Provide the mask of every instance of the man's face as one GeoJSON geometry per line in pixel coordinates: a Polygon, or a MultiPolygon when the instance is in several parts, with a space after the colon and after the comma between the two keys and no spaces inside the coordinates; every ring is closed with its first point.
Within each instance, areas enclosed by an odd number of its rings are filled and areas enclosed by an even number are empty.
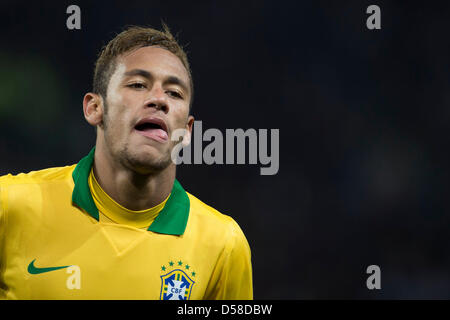
{"type": "Polygon", "coordinates": [[[171,141],[171,135],[175,129],[183,128],[190,132],[193,120],[189,115],[189,104],[191,96],[188,73],[178,57],[166,50],[158,47],[151,46],[137,49],[127,53],[118,58],[116,70],[111,77],[108,87],[103,122],[104,139],[107,148],[112,156],[124,166],[142,174],[148,174],[165,168],[171,164],[171,152],[177,141],[171,141]]]}

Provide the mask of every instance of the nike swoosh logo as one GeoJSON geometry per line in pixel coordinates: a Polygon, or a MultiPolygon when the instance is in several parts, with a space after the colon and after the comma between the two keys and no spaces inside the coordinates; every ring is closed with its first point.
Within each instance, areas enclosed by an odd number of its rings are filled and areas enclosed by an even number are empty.
{"type": "Polygon", "coordinates": [[[28,266],[28,272],[31,274],[39,274],[53,271],[69,267],[69,266],[50,267],[46,268],[40,268],[35,266],[34,263],[36,259],[34,259],[28,266]]]}

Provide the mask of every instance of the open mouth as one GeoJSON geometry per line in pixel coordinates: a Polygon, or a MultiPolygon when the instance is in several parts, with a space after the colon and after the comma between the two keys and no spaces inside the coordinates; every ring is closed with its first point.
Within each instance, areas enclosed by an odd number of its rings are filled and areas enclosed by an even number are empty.
{"type": "Polygon", "coordinates": [[[135,126],[135,130],[142,135],[157,141],[164,142],[168,140],[167,128],[165,124],[161,119],[153,118],[146,118],[148,119],[143,119],[135,126]]]}
{"type": "Polygon", "coordinates": [[[139,124],[135,126],[135,129],[139,131],[144,131],[154,129],[160,129],[165,131],[161,125],[154,123],[147,123],[149,122],[145,123],[139,124]]]}

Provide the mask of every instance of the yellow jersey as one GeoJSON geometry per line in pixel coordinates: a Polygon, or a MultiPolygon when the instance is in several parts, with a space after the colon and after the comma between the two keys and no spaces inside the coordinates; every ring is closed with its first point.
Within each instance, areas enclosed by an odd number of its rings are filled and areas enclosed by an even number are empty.
{"type": "Polygon", "coordinates": [[[231,217],[222,214],[185,191],[176,179],[170,195],[149,220],[150,226],[143,228],[142,224],[132,225],[102,217],[98,201],[94,199],[89,179],[94,158],[94,149],[76,165],[0,177],[0,299],[129,299],[176,300],[201,299],[217,299],[228,300],[253,298],[251,257],[249,245],[241,229],[231,217]]]}

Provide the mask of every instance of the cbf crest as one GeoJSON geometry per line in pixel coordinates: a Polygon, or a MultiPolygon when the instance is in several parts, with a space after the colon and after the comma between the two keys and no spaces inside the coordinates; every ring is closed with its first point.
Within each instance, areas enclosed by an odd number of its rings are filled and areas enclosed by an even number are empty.
{"type": "Polygon", "coordinates": [[[163,266],[161,267],[161,271],[167,271],[173,268],[176,268],[161,276],[161,285],[160,300],[189,300],[191,295],[192,290],[195,283],[193,279],[196,275],[195,271],[190,270],[191,268],[188,264],[184,264],[181,260],[176,264],[170,260],[169,267],[163,266]]]}

